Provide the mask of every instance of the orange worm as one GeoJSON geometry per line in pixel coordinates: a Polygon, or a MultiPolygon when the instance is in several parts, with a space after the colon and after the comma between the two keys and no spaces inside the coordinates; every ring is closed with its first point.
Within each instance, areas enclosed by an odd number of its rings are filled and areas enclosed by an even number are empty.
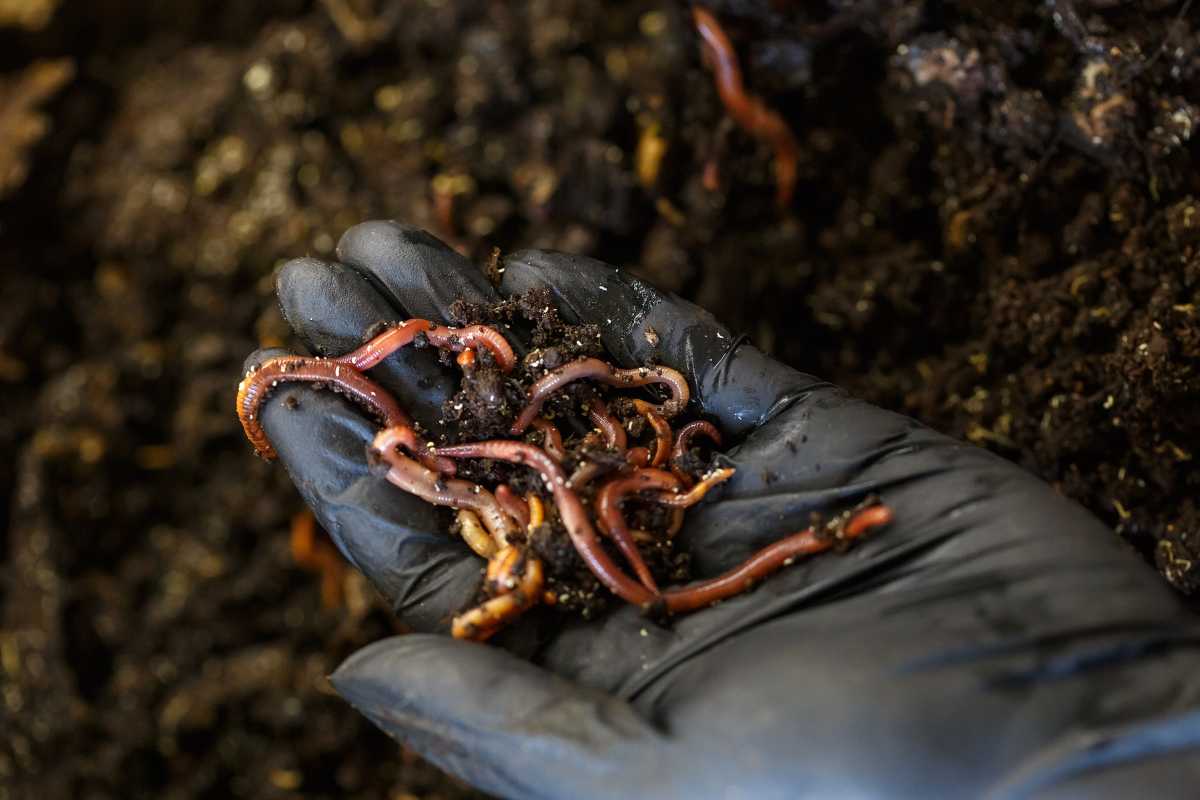
{"type": "Polygon", "coordinates": [[[650,424],[655,433],[656,441],[653,456],[649,462],[649,466],[658,467],[666,461],[671,451],[672,443],[672,431],[669,423],[651,404],[639,399],[634,399],[633,404],[637,412],[645,418],[650,424]]]}
{"type": "Polygon", "coordinates": [[[651,496],[655,502],[665,505],[678,508],[688,508],[701,501],[710,489],[732,477],[735,472],[731,467],[714,470],[685,492],[667,491],[658,491],[651,496]]]}
{"type": "Polygon", "coordinates": [[[777,187],[776,201],[779,208],[786,208],[791,202],[797,177],[799,149],[796,140],[787,123],[758,96],[746,93],[741,70],[731,41],[712,12],[700,7],[693,7],[694,24],[700,36],[712,70],[717,91],[728,113],[746,132],[770,145],[774,150],[774,169],[777,187]]]}
{"type": "Polygon", "coordinates": [[[543,600],[544,571],[540,560],[527,554],[515,547],[508,547],[493,557],[488,566],[488,581],[499,594],[453,619],[451,629],[453,638],[485,641],[497,632],[502,626],[543,600]]]}

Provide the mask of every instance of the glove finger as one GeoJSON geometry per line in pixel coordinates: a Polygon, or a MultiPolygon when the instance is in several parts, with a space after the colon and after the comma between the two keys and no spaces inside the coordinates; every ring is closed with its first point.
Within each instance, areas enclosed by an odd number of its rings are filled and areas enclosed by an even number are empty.
{"type": "Polygon", "coordinates": [[[780,364],[732,333],[705,310],[674,295],[662,292],[624,271],[587,257],[533,250],[514,253],[505,259],[501,290],[508,295],[547,285],[554,293],[560,310],[567,321],[599,324],[608,351],[624,367],[659,362],[688,375],[701,411],[717,419],[725,432],[738,436],[769,419],[774,412],[802,393],[827,384],[780,364]]]}
{"type": "MultiPolygon", "coordinates": [[[[471,602],[481,579],[480,563],[461,541],[447,536],[448,514],[395,487],[369,471],[365,451],[375,432],[375,425],[340,395],[303,384],[283,384],[269,395],[258,416],[280,460],[319,521],[351,564],[361,571],[390,602],[403,622],[416,630],[445,630],[451,617],[471,602]]],[[[247,369],[282,351],[259,351],[246,360],[247,369]]]]}
{"type": "MultiPolygon", "coordinates": [[[[343,355],[364,342],[364,334],[379,322],[390,322],[413,316],[378,290],[364,275],[345,265],[303,257],[287,263],[278,274],[276,284],[284,316],[312,353],[325,356],[343,355]]],[[[434,350],[404,347],[371,371],[371,377],[393,393],[402,406],[427,430],[436,430],[440,424],[442,403],[456,392],[459,379],[454,370],[442,367],[434,350]]]]}
{"type": "Polygon", "coordinates": [[[664,768],[669,752],[665,739],[626,703],[604,693],[586,689],[547,672],[500,649],[436,636],[409,635],[376,642],[353,655],[329,678],[337,691],[377,726],[443,768],[483,790],[500,796],[528,798],[668,796],[672,770],[664,768]]]}
{"type": "Polygon", "coordinates": [[[337,250],[340,261],[359,271],[384,290],[387,297],[414,316],[445,323],[455,322],[448,313],[452,304],[460,299],[475,303],[493,303],[499,297],[478,266],[423,229],[393,221],[369,221],[350,228],[340,240],[337,250]]]}

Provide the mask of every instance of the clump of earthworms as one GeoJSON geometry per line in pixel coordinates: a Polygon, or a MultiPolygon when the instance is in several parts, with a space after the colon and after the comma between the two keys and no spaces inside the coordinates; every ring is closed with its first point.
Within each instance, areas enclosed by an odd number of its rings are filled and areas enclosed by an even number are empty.
{"type": "Polygon", "coordinates": [[[546,290],[536,290],[489,308],[456,303],[455,316],[469,324],[452,328],[416,318],[385,326],[354,351],[333,359],[290,355],[268,359],[247,372],[238,389],[237,410],[246,434],[260,456],[275,456],[259,418],[265,398],[282,382],[304,382],[338,392],[370,414],[380,426],[364,455],[390,483],[435,505],[456,510],[452,529],[486,564],[479,602],[452,619],[453,636],[483,641],[536,605],[549,605],[590,617],[616,598],[661,617],[697,610],[748,591],[754,584],[797,559],[847,543],[891,521],[890,509],[873,501],[780,539],[721,576],[691,582],[687,556],[674,546],[686,511],[735,474],[715,456],[724,442],[720,431],[706,419],[675,426],[692,397],[686,376],[662,364],[620,368],[600,359],[599,331],[592,326],[567,326],[560,321],[546,290]],[[461,391],[444,405],[445,421],[454,429],[431,442],[385,389],[365,374],[402,347],[435,347],[462,370],[461,391]],[[524,323],[533,348],[520,357],[502,330],[513,331],[518,320],[524,323]]]}

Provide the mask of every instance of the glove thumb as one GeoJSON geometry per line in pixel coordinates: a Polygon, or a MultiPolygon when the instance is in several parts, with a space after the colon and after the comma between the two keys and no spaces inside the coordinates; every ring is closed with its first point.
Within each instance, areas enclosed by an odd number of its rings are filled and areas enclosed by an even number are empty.
{"type": "Polygon", "coordinates": [[[663,752],[668,741],[627,703],[612,696],[567,681],[497,648],[432,635],[412,634],[383,640],[360,650],[344,662],[331,677],[332,684],[343,697],[382,730],[442,768],[482,790],[499,796],[528,798],[633,796],[663,782],[663,752]]]}

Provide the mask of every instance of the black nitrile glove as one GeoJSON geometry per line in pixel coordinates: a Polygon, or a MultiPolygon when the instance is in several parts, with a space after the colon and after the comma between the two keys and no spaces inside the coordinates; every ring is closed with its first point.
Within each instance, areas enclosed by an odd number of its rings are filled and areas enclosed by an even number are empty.
{"type": "MultiPolygon", "coordinates": [[[[596,261],[562,254],[523,251],[504,259],[503,294],[549,285],[566,319],[599,323],[612,358],[624,366],[660,361],[690,376],[697,410],[718,422],[730,441],[735,478],[690,512],[682,535],[699,576],[713,575],[806,523],[813,510],[840,510],[874,492],[895,510],[895,523],[840,555],[825,554],[786,568],[750,593],[660,627],[631,607],[524,639],[514,630],[508,649],[449,639],[448,620],[472,601],[483,563],[446,532],[446,516],[369,473],[365,453],[374,426],[338,396],[301,386],[281,388],[263,410],[265,428],[300,490],[348,558],[391,600],[400,619],[420,632],[379,642],[351,657],[331,678],[338,691],[383,729],[473,785],[505,797],[919,797],[1200,797],[1200,625],[1159,577],[1092,516],[1011,463],[862,402],[767,357],[696,307],[596,261]]],[[[417,316],[444,321],[455,298],[490,301],[497,295],[477,268],[426,233],[396,223],[372,222],[353,228],[339,244],[340,264],[299,259],[283,269],[277,286],[287,317],[314,352],[331,356],[354,348],[372,323],[417,316]]],[[[459,378],[429,350],[404,349],[371,373],[428,427],[459,378]]]]}

